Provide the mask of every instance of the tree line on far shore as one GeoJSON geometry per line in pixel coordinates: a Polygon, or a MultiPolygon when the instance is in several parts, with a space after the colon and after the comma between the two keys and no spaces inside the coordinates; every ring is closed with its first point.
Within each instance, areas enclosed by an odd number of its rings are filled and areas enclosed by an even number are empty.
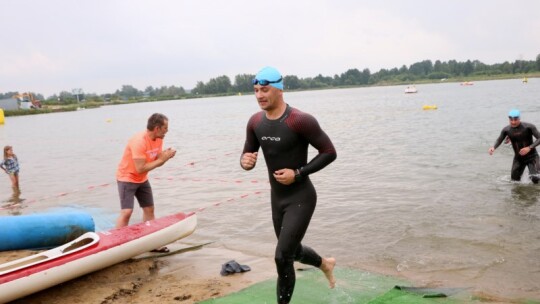
{"type": "MultiPolygon", "coordinates": [[[[508,75],[536,73],[540,72],[540,53],[534,61],[520,60],[489,65],[483,63],[478,60],[461,62],[455,60],[443,61],[436,61],[426,60],[412,64],[408,68],[405,64],[401,68],[383,69],[373,73],[367,68],[361,70],[354,68],[333,76],[324,76],[320,74],[314,77],[300,78],[294,75],[284,75],[284,85],[286,90],[302,90],[375,85],[383,85],[465,78],[489,78],[501,75],[508,75]]],[[[81,101],[88,101],[92,102],[158,100],[190,98],[211,95],[226,95],[249,92],[253,90],[251,80],[256,76],[252,74],[240,74],[235,76],[233,83],[228,76],[220,76],[211,79],[207,82],[198,81],[194,89],[188,92],[181,86],[164,86],[157,88],[149,86],[142,91],[130,85],[124,85],[113,93],[100,95],[89,93],[84,94],[82,89],[75,89],[71,92],[63,91],[45,99],[41,93],[34,93],[35,98],[42,100],[46,104],[64,104],[77,103],[81,101]]],[[[0,99],[9,98],[18,92],[7,92],[0,95],[0,99]]]]}

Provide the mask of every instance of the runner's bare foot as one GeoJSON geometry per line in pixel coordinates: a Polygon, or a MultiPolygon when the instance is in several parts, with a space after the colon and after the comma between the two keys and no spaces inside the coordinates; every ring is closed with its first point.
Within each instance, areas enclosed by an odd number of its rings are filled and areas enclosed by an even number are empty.
{"type": "Polygon", "coordinates": [[[330,288],[334,288],[335,286],[336,280],[333,274],[333,272],[336,262],[335,258],[331,257],[332,258],[323,258],[323,260],[320,269],[322,270],[329,282],[329,286],[330,288]]]}

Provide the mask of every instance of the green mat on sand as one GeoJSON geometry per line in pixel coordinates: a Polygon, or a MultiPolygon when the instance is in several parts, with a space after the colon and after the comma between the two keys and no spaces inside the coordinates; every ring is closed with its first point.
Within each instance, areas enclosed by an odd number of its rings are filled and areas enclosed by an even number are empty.
{"type": "MultiPolygon", "coordinates": [[[[327,281],[324,276],[319,270],[313,269],[306,271],[297,271],[297,281],[291,304],[315,304],[319,303],[330,304],[364,303],[373,304],[422,304],[445,303],[481,303],[471,299],[471,295],[466,288],[426,288],[404,287],[410,285],[405,281],[390,277],[354,270],[336,268],[334,274],[337,280],[336,289],[329,289],[327,281]]],[[[276,280],[272,279],[258,283],[238,292],[219,298],[204,301],[199,304],[233,304],[246,303],[255,304],[276,303],[276,280]]]]}

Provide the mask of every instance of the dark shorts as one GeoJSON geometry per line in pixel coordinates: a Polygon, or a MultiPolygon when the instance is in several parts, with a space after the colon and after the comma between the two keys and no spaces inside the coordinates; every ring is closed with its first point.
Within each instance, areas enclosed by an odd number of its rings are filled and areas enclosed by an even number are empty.
{"type": "Polygon", "coordinates": [[[154,205],[153,196],[151,186],[148,180],[142,183],[136,183],[117,181],[121,207],[121,209],[133,209],[134,205],[134,198],[136,197],[140,207],[150,207],[154,205]]]}

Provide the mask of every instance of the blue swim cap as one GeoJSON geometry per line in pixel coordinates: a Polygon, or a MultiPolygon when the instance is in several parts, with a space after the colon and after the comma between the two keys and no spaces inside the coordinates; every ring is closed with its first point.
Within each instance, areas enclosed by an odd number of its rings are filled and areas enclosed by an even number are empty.
{"type": "MultiPolygon", "coordinates": [[[[282,76],[278,70],[272,67],[267,66],[260,70],[254,78],[260,81],[261,80],[265,80],[270,81],[270,82],[279,80],[282,76]]],[[[281,90],[283,90],[283,80],[280,81],[275,83],[270,83],[269,85],[281,90]]]]}
{"type": "Polygon", "coordinates": [[[520,111],[517,109],[512,109],[508,114],[509,117],[520,117],[520,111]]]}

